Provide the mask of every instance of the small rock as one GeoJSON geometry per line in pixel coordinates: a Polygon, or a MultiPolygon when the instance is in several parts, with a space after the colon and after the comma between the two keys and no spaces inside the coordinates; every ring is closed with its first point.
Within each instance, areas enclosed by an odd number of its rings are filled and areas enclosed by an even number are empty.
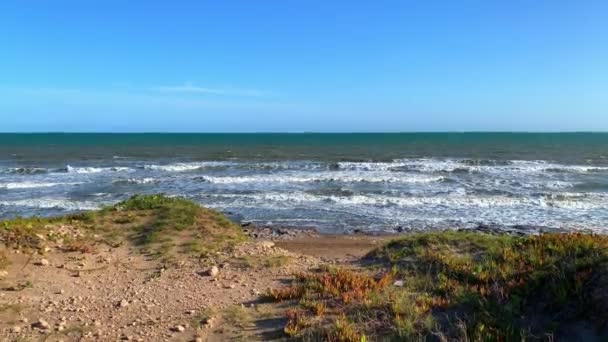
{"type": "Polygon", "coordinates": [[[202,322],[203,324],[203,328],[209,329],[212,328],[216,320],[216,318],[214,317],[210,317],[206,319],[204,320],[206,321],[202,322]]]}
{"type": "Polygon", "coordinates": [[[50,325],[49,324],[47,321],[41,318],[40,319],[32,324],[32,327],[42,329],[48,329],[50,325]]]}
{"type": "Polygon", "coordinates": [[[11,328],[11,332],[16,333],[20,333],[21,331],[21,327],[17,326],[15,326],[11,328]]]}
{"type": "Polygon", "coordinates": [[[43,266],[49,266],[50,264],[50,262],[46,259],[40,259],[36,264],[36,265],[43,266]]]}
{"type": "Polygon", "coordinates": [[[396,287],[403,287],[404,285],[404,281],[402,280],[398,280],[396,281],[392,284],[396,287]]]}
{"type": "Polygon", "coordinates": [[[216,266],[211,266],[206,272],[207,275],[213,277],[217,276],[219,273],[219,268],[216,266]]]}
{"type": "Polygon", "coordinates": [[[119,306],[122,307],[127,307],[129,304],[130,303],[126,300],[124,299],[120,301],[119,306]]]}
{"type": "Polygon", "coordinates": [[[178,325],[173,328],[173,331],[178,332],[183,332],[185,331],[185,327],[181,325],[178,325]]]}

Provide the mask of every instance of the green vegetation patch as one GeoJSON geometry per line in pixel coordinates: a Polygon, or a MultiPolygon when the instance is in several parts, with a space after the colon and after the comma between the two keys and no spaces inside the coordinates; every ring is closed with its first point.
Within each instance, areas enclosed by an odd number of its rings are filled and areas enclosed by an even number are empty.
{"type": "Polygon", "coordinates": [[[49,243],[55,243],[67,252],[94,253],[98,244],[103,244],[115,247],[127,242],[141,248],[142,252],[165,256],[176,253],[191,254],[200,256],[230,248],[245,239],[239,227],[217,212],[201,207],[197,204],[183,198],[158,195],[136,195],[115,205],[98,210],[51,218],[17,218],[0,222],[0,239],[7,247],[26,250],[40,250],[49,243]]]}
{"type": "MultiPolygon", "coordinates": [[[[372,252],[365,260],[371,267],[367,270],[326,269],[314,273],[297,275],[291,287],[269,291],[269,297],[276,301],[286,301],[296,306],[289,314],[285,333],[302,337],[314,335],[330,340],[359,341],[364,338],[406,340],[416,339],[479,340],[502,341],[559,338],[568,339],[578,334],[581,327],[591,327],[591,334],[599,338],[608,337],[606,326],[608,322],[608,237],[588,234],[545,234],[537,236],[519,237],[466,232],[439,232],[413,234],[394,241],[372,252]]],[[[590,332],[580,330],[587,337],[590,332]]]]}

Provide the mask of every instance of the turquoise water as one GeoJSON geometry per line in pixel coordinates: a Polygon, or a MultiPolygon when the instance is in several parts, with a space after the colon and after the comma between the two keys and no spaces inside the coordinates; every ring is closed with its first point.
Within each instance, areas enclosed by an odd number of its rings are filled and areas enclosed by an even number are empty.
{"type": "Polygon", "coordinates": [[[18,157],[35,162],[41,159],[52,162],[54,157],[60,162],[68,158],[80,159],[107,158],[118,154],[127,157],[163,158],[169,157],[224,160],[234,158],[265,160],[279,159],[283,160],[302,159],[346,161],[366,160],[387,161],[397,158],[452,157],[509,160],[515,159],[530,160],[550,160],[568,163],[608,163],[608,133],[560,133],[550,134],[528,133],[413,133],[373,134],[0,134],[0,154],[6,162],[18,157]]]}
{"type": "Polygon", "coordinates": [[[311,226],[326,231],[465,228],[488,224],[511,229],[533,230],[543,228],[604,230],[608,225],[608,133],[404,133],[400,134],[0,134],[0,217],[23,215],[48,215],[94,208],[120,200],[132,194],[162,192],[186,197],[222,211],[236,219],[270,225],[291,226],[311,226]]]}

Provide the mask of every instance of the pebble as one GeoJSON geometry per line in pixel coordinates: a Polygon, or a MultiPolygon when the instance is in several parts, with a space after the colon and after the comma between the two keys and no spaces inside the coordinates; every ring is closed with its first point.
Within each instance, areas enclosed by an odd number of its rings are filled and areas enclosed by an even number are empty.
{"type": "Polygon", "coordinates": [[[46,259],[40,259],[36,264],[36,265],[43,266],[49,266],[50,264],[50,262],[46,259]]]}
{"type": "Polygon", "coordinates": [[[33,327],[41,329],[48,329],[49,327],[49,323],[45,320],[41,318],[40,319],[32,324],[33,327]]]}
{"type": "Polygon", "coordinates": [[[119,306],[122,307],[127,307],[129,304],[130,303],[126,300],[124,299],[120,301],[119,306]]]}
{"type": "Polygon", "coordinates": [[[21,331],[21,327],[17,326],[13,326],[15,327],[12,327],[11,332],[16,333],[20,333],[21,331]]]}
{"type": "Polygon", "coordinates": [[[219,273],[219,268],[216,266],[211,266],[206,272],[206,274],[212,277],[214,277],[218,275],[219,273]]]}
{"type": "Polygon", "coordinates": [[[177,332],[183,332],[185,331],[185,327],[181,325],[176,325],[178,326],[175,326],[173,330],[177,332]]]}

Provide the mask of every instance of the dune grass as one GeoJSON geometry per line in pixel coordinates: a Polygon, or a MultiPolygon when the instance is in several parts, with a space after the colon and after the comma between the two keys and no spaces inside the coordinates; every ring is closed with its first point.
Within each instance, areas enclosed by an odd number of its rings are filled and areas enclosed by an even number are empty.
{"type": "Polygon", "coordinates": [[[195,203],[179,197],[170,197],[159,195],[136,195],[115,205],[98,210],[56,217],[44,218],[37,217],[25,218],[17,218],[0,222],[0,240],[9,248],[28,250],[40,250],[49,243],[56,243],[65,251],[87,253],[94,252],[97,245],[102,244],[117,247],[125,242],[138,247],[142,252],[154,255],[164,256],[174,253],[190,254],[200,256],[230,248],[245,238],[239,227],[215,211],[201,207],[195,203]]]}
{"type": "Polygon", "coordinates": [[[0,251],[0,271],[6,269],[10,265],[10,261],[5,251],[0,251]]]}
{"type": "Polygon", "coordinates": [[[297,276],[290,287],[269,291],[268,296],[275,301],[287,301],[296,308],[287,313],[288,322],[284,329],[288,335],[302,337],[316,336],[326,340],[343,341],[359,341],[366,339],[418,340],[422,339],[503,341],[558,338],[567,339],[582,326],[592,327],[594,336],[606,337],[606,326],[608,318],[608,278],[608,237],[588,234],[548,234],[526,237],[460,232],[438,232],[413,234],[394,241],[372,252],[366,259],[367,269],[352,270],[331,268],[297,276]]]}

